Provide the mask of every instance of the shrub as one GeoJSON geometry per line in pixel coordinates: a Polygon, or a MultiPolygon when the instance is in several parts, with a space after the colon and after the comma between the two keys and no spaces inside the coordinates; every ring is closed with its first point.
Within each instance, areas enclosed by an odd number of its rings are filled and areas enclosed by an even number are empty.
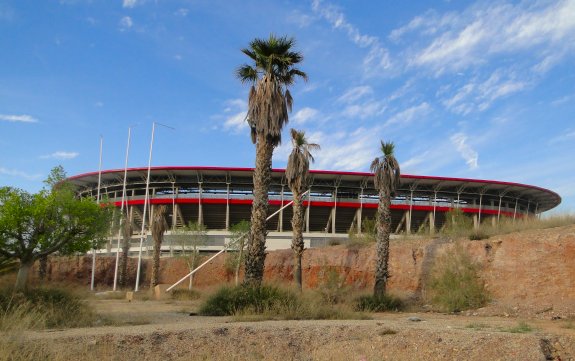
{"type": "Polygon", "coordinates": [[[469,239],[473,241],[478,240],[488,239],[490,235],[480,229],[479,230],[475,230],[470,233],[469,238],[469,239]]]}
{"type": "Polygon", "coordinates": [[[386,294],[380,296],[368,295],[360,296],[356,301],[354,309],[357,311],[377,312],[394,311],[398,311],[402,309],[403,305],[402,301],[399,298],[386,294]]]}
{"type": "Polygon", "coordinates": [[[175,289],[173,290],[172,290],[170,295],[172,299],[182,301],[195,300],[200,298],[201,296],[200,292],[196,290],[182,289],[175,289]]]}
{"type": "Polygon", "coordinates": [[[200,308],[199,313],[203,315],[216,316],[233,315],[248,310],[255,313],[261,313],[271,308],[297,304],[297,298],[294,293],[271,285],[263,285],[259,287],[241,285],[234,287],[222,287],[214,294],[208,298],[200,308]]]}
{"type": "Polygon", "coordinates": [[[320,271],[320,275],[321,282],[318,287],[317,291],[321,296],[324,302],[330,304],[337,304],[345,301],[350,291],[349,287],[345,285],[345,276],[340,274],[335,268],[324,265],[320,271]]]}
{"type": "Polygon", "coordinates": [[[11,288],[0,289],[0,329],[6,330],[15,328],[24,329],[37,329],[63,327],[80,327],[90,325],[96,321],[96,315],[92,309],[77,296],[68,291],[62,289],[44,288],[29,289],[23,292],[13,293],[11,288]]]}
{"type": "Polygon", "coordinates": [[[482,281],[479,277],[479,266],[473,262],[469,256],[459,244],[443,256],[437,259],[434,265],[429,285],[432,303],[441,309],[448,312],[457,312],[468,309],[479,308],[486,304],[489,298],[482,281]]]}
{"type": "Polygon", "coordinates": [[[236,320],[243,321],[280,320],[327,319],[367,319],[366,315],[356,312],[343,305],[338,306],[326,303],[317,293],[297,293],[288,289],[282,289],[275,286],[263,285],[259,288],[255,287],[248,287],[243,285],[235,287],[222,287],[215,294],[208,298],[200,308],[199,314],[215,316],[233,315],[236,320]]]}

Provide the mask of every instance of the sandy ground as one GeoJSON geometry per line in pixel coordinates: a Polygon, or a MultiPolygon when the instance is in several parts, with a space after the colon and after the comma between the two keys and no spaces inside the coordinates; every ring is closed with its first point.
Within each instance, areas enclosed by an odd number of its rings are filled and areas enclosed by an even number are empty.
{"type": "Polygon", "coordinates": [[[131,323],[135,325],[112,326],[33,332],[25,333],[30,342],[46,342],[53,346],[64,347],[70,351],[93,352],[101,355],[101,359],[120,360],[414,360],[575,360],[575,326],[569,320],[531,319],[440,314],[434,313],[387,313],[371,314],[372,320],[286,321],[237,322],[228,317],[212,317],[190,316],[197,306],[195,302],[169,301],[136,301],[129,303],[124,300],[91,300],[97,311],[121,324],[131,323]],[[511,332],[523,321],[533,329],[524,333],[511,332]]]}

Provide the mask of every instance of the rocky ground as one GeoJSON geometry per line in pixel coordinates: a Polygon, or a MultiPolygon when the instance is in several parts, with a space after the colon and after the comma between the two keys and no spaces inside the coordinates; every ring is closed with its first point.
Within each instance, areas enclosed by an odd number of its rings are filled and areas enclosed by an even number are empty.
{"type": "Polygon", "coordinates": [[[437,314],[433,313],[391,313],[371,314],[372,320],[286,321],[234,322],[231,318],[190,316],[196,305],[188,302],[158,301],[92,300],[100,313],[107,315],[120,324],[132,322],[140,325],[124,326],[107,326],[77,329],[30,332],[25,334],[26,342],[45,344],[63,354],[89,359],[112,360],[493,360],[575,360],[575,325],[566,320],[521,319],[513,317],[493,317],[437,314]]]}

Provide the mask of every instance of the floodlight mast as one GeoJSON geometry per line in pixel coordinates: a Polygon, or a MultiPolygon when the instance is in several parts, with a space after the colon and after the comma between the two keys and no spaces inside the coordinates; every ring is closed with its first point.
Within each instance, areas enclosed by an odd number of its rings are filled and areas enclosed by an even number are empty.
{"type": "MultiPolygon", "coordinates": [[[[99,163],[98,178],[97,198],[96,201],[98,205],[100,204],[101,182],[102,159],[103,142],[103,138],[101,135],[100,137],[99,163]]],[[[95,278],[96,256],[96,249],[94,245],[92,252],[92,263],[91,286],[91,291],[95,290],[94,289],[95,278]]]]}
{"type": "Polygon", "coordinates": [[[144,207],[142,223],[140,235],[140,241],[139,248],[137,269],[136,282],[134,290],[136,292],[138,292],[140,279],[142,251],[145,228],[146,219],[149,200],[149,185],[150,181],[151,167],[153,148],[155,129],[156,124],[175,130],[175,128],[159,123],[153,122],[151,139],[149,153],[149,157],[147,173],[146,185],[145,192],[144,207]]]}
{"type": "Polygon", "coordinates": [[[116,258],[114,276],[113,291],[116,291],[117,287],[117,283],[119,262],[119,255],[122,230],[124,226],[126,221],[130,221],[129,219],[125,219],[124,214],[124,208],[126,201],[127,172],[128,166],[129,151],[130,147],[131,137],[131,126],[128,129],[128,137],[126,151],[124,172],[123,187],[122,193],[121,208],[120,212],[121,216],[120,227],[118,233],[116,254],[116,258]]]}

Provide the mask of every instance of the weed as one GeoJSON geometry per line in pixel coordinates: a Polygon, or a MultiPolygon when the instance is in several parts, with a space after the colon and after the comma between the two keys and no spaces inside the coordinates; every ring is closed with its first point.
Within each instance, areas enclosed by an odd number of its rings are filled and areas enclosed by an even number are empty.
{"type": "Polygon", "coordinates": [[[449,312],[457,312],[468,309],[478,308],[486,304],[489,298],[482,281],[479,277],[479,266],[473,262],[469,255],[464,250],[459,244],[437,260],[433,268],[432,275],[429,284],[429,288],[431,292],[431,302],[443,310],[449,312]]]}
{"type": "Polygon", "coordinates": [[[398,333],[397,331],[392,329],[386,328],[383,329],[378,332],[378,333],[380,336],[389,335],[393,335],[398,333]]]}
{"type": "Polygon", "coordinates": [[[344,302],[347,298],[350,291],[349,287],[345,285],[345,276],[340,274],[334,267],[329,267],[324,264],[321,269],[319,274],[321,281],[317,290],[325,302],[329,304],[336,304],[344,302]]]}
{"type": "Polygon", "coordinates": [[[381,312],[390,311],[398,311],[403,308],[403,304],[400,299],[390,295],[386,294],[380,296],[368,295],[361,296],[356,299],[355,307],[355,311],[381,312]]]}
{"type": "Polygon", "coordinates": [[[0,289],[0,329],[4,330],[23,329],[36,329],[66,327],[80,327],[93,324],[97,318],[95,312],[84,302],[80,298],[65,290],[61,289],[44,288],[30,289],[23,292],[14,293],[10,288],[0,289]]]}
{"type": "Polygon", "coordinates": [[[175,289],[171,291],[170,295],[173,300],[184,301],[196,300],[200,298],[201,296],[200,292],[196,290],[180,289],[175,289]]]}
{"type": "Polygon", "coordinates": [[[504,332],[517,333],[528,333],[533,331],[534,329],[530,325],[523,321],[520,321],[516,326],[508,328],[503,328],[500,330],[504,332]]]}
{"type": "Polygon", "coordinates": [[[478,322],[474,322],[467,325],[466,324],[466,328],[475,330],[478,331],[488,328],[490,327],[486,324],[478,322]]]}

